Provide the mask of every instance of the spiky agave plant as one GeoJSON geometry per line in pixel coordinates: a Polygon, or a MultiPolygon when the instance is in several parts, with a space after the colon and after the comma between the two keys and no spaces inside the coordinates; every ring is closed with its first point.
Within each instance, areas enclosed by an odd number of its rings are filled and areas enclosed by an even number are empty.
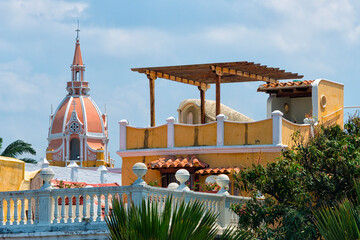
{"type": "MultiPolygon", "coordinates": [[[[161,215],[159,203],[142,200],[141,206],[135,206],[133,203],[127,211],[122,201],[114,199],[113,204],[113,208],[106,221],[109,231],[109,239],[116,240],[128,240],[132,239],[147,240],[163,240],[167,239],[172,240],[184,240],[215,239],[218,232],[218,228],[216,222],[217,214],[206,210],[203,204],[199,201],[195,201],[187,204],[183,202],[179,204],[173,204],[172,198],[168,197],[165,202],[161,215]]],[[[248,232],[235,230],[231,228],[226,228],[220,239],[225,240],[246,240],[251,239],[251,234],[248,232]]]]}
{"type": "Polygon", "coordinates": [[[332,240],[345,239],[343,240],[352,239],[360,239],[360,184],[355,184],[358,199],[356,201],[352,201],[346,198],[336,206],[325,206],[321,209],[315,212],[314,213],[315,219],[315,224],[321,234],[325,240],[332,240]]]}

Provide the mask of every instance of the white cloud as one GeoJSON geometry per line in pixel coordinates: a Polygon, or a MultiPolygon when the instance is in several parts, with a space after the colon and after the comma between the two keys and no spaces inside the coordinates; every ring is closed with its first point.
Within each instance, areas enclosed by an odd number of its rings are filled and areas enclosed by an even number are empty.
{"type": "Polygon", "coordinates": [[[75,2],[47,0],[10,0],[6,1],[0,1],[0,18],[2,18],[12,27],[24,29],[24,28],[40,26],[48,26],[54,22],[58,22],[67,18],[71,18],[79,17],[82,12],[87,8],[87,4],[83,3],[75,2]]]}
{"type": "MultiPolygon", "coordinates": [[[[30,63],[25,61],[22,58],[14,61],[0,64],[0,111],[11,112],[31,111],[40,112],[44,109],[48,109],[48,103],[60,101],[55,97],[61,94],[54,94],[61,91],[62,93],[64,87],[59,85],[58,81],[54,81],[54,79],[45,74],[32,73],[32,67],[30,63]]],[[[62,82],[63,86],[66,83],[62,82]]]]}

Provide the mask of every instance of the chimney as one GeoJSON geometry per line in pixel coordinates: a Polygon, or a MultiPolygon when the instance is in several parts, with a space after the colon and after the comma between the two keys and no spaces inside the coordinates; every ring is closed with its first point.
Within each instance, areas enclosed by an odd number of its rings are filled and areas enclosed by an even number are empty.
{"type": "Polygon", "coordinates": [[[78,169],[79,167],[75,161],[71,161],[71,163],[66,167],[71,168],[71,181],[74,182],[78,182],[78,169]]]}
{"type": "Polygon", "coordinates": [[[108,169],[103,165],[101,166],[96,170],[99,171],[100,171],[100,183],[102,184],[107,183],[106,174],[107,176],[108,169]]]}

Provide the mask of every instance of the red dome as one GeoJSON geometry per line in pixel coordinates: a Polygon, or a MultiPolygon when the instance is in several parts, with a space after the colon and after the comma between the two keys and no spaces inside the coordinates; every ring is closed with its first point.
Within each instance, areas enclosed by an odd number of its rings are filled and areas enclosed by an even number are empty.
{"type": "Polygon", "coordinates": [[[97,106],[90,96],[80,95],[82,96],[66,96],[60,104],[54,115],[50,126],[49,133],[49,137],[54,134],[65,133],[67,124],[69,123],[71,115],[74,110],[74,101],[75,103],[75,111],[80,123],[83,123],[82,130],[86,133],[94,133],[107,135],[107,128],[105,120],[97,106]]]}

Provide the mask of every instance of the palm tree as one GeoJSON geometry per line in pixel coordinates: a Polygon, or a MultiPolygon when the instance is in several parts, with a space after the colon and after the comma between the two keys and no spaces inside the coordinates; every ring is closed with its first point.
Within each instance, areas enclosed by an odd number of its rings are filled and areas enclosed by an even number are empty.
{"type": "Polygon", "coordinates": [[[346,198],[336,206],[325,206],[321,209],[314,213],[315,219],[316,217],[315,224],[319,231],[325,240],[332,240],[343,239],[345,240],[360,239],[360,185],[356,184],[355,186],[358,197],[357,202],[355,201],[353,202],[346,198]]]}
{"type": "MultiPolygon", "coordinates": [[[[113,208],[106,220],[107,225],[109,229],[109,239],[116,240],[128,240],[132,239],[147,240],[160,240],[167,239],[182,240],[213,239],[217,236],[218,230],[216,222],[217,214],[206,210],[202,202],[196,201],[186,204],[183,202],[180,204],[173,204],[171,197],[167,197],[163,208],[160,207],[158,203],[143,200],[140,207],[131,203],[131,207],[127,210],[122,201],[114,199],[113,204],[113,208]],[[160,209],[164,210],[159,215],[160,209]]],[[[250,232],[240,231],[233,228],[226,228],[220,238],[221,240],[248,240],[253,238],[250,232]]]]}
{"type": "MultiPolygon", "coordinates": [[[[36,154],[36,151],[32,148],[31,144],[25,142],[21,140],[16,140],[8,145],[3,152],[0,153],[0,156],[15,158],[19,157],[18,156],[26,153],[34,155],[36,154]]],[[[34,159],[30,158],[23,158],[19,160],[21,160],[28,163],[34,163],[38,162],[34,159]]],[[[3,140],[1,137],[0,140],[0,150],[2,147],[3,140]]]]}

